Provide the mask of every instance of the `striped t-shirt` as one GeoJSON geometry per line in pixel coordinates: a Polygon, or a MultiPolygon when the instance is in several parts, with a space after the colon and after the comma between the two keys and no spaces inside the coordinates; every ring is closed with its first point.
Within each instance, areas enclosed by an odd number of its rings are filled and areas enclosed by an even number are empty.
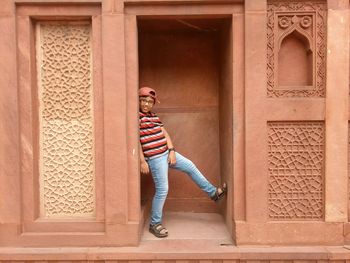
{"type": "Polygon", "coordinates": [[[142,149],[145,157],[148,158],[154,158],[163,154],[168,150],[167,143],[165,136],[161,128],[163,125],[159,118],[156,114],[151,112],[145,113],[139,112],[139,118],[140,140],[142,149]]]}

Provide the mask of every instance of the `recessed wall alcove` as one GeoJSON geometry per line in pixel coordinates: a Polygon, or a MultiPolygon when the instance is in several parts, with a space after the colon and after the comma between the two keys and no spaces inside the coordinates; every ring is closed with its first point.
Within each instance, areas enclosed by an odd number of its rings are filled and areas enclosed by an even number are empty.
{"type": "Polygon", "coordinates": [[[300,87],[313,86],[313,52],[311,48],[309,39],[299,31],[295,30],[285,36],[281,41],[278,54],[278,81],[279,87],[300,87]]]}
{"type": "MultiPolygon", "coordinates": [[[[158,113],[173,141],[177,151],[193,161],[212,184],[217,185],[225,181],[230,185],[232,181],[232,157],[233,153],[232,128],[232,50],[231,17],[205,17],[155,17],[138,19],[139,73],[139,86],[151,86],[157,90],[160,102],[155,107],[154,111],[158,113]]],[[[169,213],[180,212],[219,214],[228,222],[232,219],[231,205],[224,199],[220,204],[216,204],[212,201],[183,173],[169,169],[169,191],[164,210],[169,213]]],[[[148,217],[154,190],[151,176],[141,176],[141,196],[144,215],[148,217]]]]}

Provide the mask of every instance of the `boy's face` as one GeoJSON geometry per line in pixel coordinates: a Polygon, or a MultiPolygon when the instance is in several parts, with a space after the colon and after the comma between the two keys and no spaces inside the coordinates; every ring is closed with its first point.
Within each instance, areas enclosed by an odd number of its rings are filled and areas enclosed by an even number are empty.
{"type": "Polygon", "coordinates": [[[149,97],[140,97],[140,104],[139,104],[141,112],[146,113],[150,112],[152,109],[154,105],[154,99],[152,97],[148,96],[149,97]]]}

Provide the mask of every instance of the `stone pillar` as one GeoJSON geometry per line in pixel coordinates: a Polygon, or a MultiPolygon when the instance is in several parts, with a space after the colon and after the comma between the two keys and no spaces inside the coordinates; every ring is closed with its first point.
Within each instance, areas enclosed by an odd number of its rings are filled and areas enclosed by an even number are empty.
{"type": "Polygon", "coordinates": [[[129,202],[128,210],[128,221],[137,221],[140,219],[141,203],[140,183],[139,162],[139,158],[138,151],[139,147],[138,128],[138,88],[139,84],[138,63],[138,41],[137,22],[136,15],[125,15],[125,42],[126,70],[127,118],[127,126],[128,144],[127,148],[128,164],[128,204],[129,202]]]}
{"type": "Polygon", "coordinates": [[[326,117],[325,179],[325,222],[347,222],[348,218],[347,212],[348,200],[348,145],[349,93],[349,2],[338,0],[328,0],[328,7],[327,51],[327,78],[326,101],[326,117]]]}
{"type": "Polygon", "coordinates": [[[233,192],[232,196],[233,200],[232,205],[234,220],[245,220],[245,143],[244,124],[245,126],[244,109],[244,91],[245,93],[244,84],[245,76],[244,59],[245,61],[244,52],[245,43],[244,38],[244,14],[234,14],[233,19],[232,31],[233,37],[232,41],[233,59],[233,123],[233,169],[233,192]]]}
{"type": "Polygon", "coordinates": [[[9,243],[13,243],[13,238],[17,233],[17,229],[20,219],[20,195],[19,156],[19,145],[18,102],[17,84],[16,63],[16,36],[14,8],[14,3],[10,0],[6,0],[1,3],[0,14],[0,34],[2,35],[0,43],[0,52],[1,56],[0,63],[0,68],[1,72],[0,79],[1,92],[0,99],[0,182],[0,236],[9,243]]]}
{"type": "Polygon", "coordinates": [[[127,198],[127,163],[126,144],[127,140],[126,135],[126,104],[125,71],[124,18],[123,14],[113,13],[114,8],[111,12],[104,12],[102,16],[102,44],[103,68],[104,98],[105,144],[106,146],[105,151],[106,197],[106,215],[107,227],[113,229],[115,224],[125,224],[127,220],[127,209],[128,205],[127,198]]]}
{"type": "Polygon", "coordinates": [[[266,90],[266,18],[266,12],[267,4],[266,0],[247,0],[245,3],[245,96],[245,132],[246,136],[245,140],[246,188],[246,220],[249,222],[265,222],[267,219],[267,181],[266,140],[267,134],[265,112],[266,90]]]}

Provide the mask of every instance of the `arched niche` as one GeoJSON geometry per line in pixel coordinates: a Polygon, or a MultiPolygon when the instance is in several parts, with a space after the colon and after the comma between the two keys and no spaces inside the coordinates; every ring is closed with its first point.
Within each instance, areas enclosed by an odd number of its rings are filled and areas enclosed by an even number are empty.
{"type": "Polygon", "coordinates": [[[310,44],[310,40],[302,33],[297,30],[294,30],[288,34],[287,33],[280,43],[279,47],[280,46],[278,54],[278,86],[313,86],[313,52],[310,44]]]}

